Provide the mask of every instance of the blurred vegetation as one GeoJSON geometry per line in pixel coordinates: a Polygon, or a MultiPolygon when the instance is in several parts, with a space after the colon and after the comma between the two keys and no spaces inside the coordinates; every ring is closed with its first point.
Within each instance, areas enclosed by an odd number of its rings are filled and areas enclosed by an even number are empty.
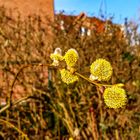
{"type": "MultiPolygon", "coordinates": [[[[106,32],[100,33],[92,32],[92,36],[87,36],[81,37],[80,33],[68,33],[64,31],[56,29],[60,21],[55,21],[53,25],[53,38],[50,42],[49,34],[49,30],[39,16],[35,15],[29,17],[24,21],[20,19],[20,15],[16,19],[12,19],[6,12],[5,8],[1,8],[0,12],[0,91],[1,109],[5,106],[3,105],[8,101],[9,95],[12,91],[12,102],[9,108],[1,113],[0,122],[0,138],[13,140],[17,139],[56,140],[66,140],[73,135],[74,139],[79,140],[92,140],[98,137],[101,140],[140,140],[140,45],[135,45],[131,46],[130,40],[120,33],[119,27],[115,25],[110,26],[106,32]],[[102,95],[98,93],[95,86],[81,79],[77,82],[68,86],[65,83],[61,82],[59,71],[57,69],[47,68],[46,64],[51,62],[49,56],[54,50],[57,47],[61,48],[64,54],[69,48],[75,48],[78,52],[80,57],[77,66],[77,71],[85,76],[89,77],[89,67],[92,62],[98,58],[104,58],[110,61],[113,67],[113,78],[108,82],[112,84],[119,83],[124,83],[128,98],[128,102],[126,108],[116,109],[116,110],[107,108],[104,103],[102,95]],[[17,72],[25,65],[29,65],[32,66],[23,69],[17,77],[17,72]],[[13,80],[16,79],[16,81],[12,89],[13,80]],[[25,98],[22,102],[15,102],[25,98]]],[[[75,28],[71,25],[69,25],[69,29],[75,28]]]]}

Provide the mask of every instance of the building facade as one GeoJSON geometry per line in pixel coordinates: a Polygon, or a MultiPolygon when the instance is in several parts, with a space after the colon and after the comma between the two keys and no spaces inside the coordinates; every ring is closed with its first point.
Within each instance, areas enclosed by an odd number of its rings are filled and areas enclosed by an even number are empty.
{"type": "Polygon", "coordinates": [[[22,18],[27,17],[27,16],[35,14],[40,15],[47,16],[51,19],[53,20],[54,18],[54,0],[0,0],[0,6],[4,6],[7,9],[11,11],[12,11],[12,16],[17,16],[19,15],[16,15],[20,13],[22,18]]]}

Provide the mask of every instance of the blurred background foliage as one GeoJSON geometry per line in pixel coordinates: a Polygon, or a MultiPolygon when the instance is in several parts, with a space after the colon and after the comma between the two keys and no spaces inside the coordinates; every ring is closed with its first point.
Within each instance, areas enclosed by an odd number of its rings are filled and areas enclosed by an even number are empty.
{"type": "MultiPolygon", "coordinates": [[[[50,31],[49,30],[39,16],[35,15],[29,17],[25,20],[20,20],[20,16],[13,20],[6,12],[5,8],[0,8],[0,94],[1,108],[5,105],[13,81],[17,73],[23,65],[31,64],[34,65],[23,70],[19,75],[14,86],[12,100],[15,101],[23,97],[30,96],[31,98],[20,103],[1,113],[1,118],[9,122],[25,133],[30,139],[59,140],[66,140],[71,136],[78,140],[92,140],[96,138],[103,140],[136,140],[140,139],[140,45],[131,45],[129,38],[120,33],[119,26],[115,25],[110,26],[106,32],[99,33],[93,32],[91,36],[81,36],[80,33],[69,33],[56,29],[59,22],[57,19],[52,25],[52,34],[50,39],[49,35],[50,31]],[[67,85],[61,81],[59,71],[56,69],[49,69],[44,65],[51,62],[49,56],[54,50],[57,46],[62,49],[63,54],[70,48],[75,48],[79,54],[79,60],[76,67],[78,72],[89,78],[89,67],[93,61],[99,58],[107,59],[113,65],[113,76],[109,82],[110,84],[121,83],[125,83],[125,89],[127,92],[128,102],[126,107],[116,110],[107,108],[103,101],[102,94],[98,93],[95,86],[82,79],[75,83],[76,84],[67,85]]],[[[6,140],[25,139],[14,128],[0,122],[0,137],[6,140]]],[[[69,29],[74,29],[73,25],[69,25],[69,29]]]]}

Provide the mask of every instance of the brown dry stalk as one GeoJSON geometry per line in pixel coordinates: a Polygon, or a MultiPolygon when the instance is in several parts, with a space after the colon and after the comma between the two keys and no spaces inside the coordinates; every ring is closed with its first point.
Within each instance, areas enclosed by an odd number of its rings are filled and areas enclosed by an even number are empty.
{"type": "Polygon", "coordinates": [[[20,132],[18,133],[22,135],[21,136],[25,138],[27,140],[29,140],[28,136],[21,130],[11,123],[5,120],[1,119],[0,118],[0,122],[1,122],[13,128],[18,132],[20,132]]]}

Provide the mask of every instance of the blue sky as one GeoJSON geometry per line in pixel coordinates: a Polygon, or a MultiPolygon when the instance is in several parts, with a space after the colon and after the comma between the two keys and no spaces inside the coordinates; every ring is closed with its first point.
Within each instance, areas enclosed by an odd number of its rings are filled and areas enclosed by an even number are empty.
{"type": "Polygon", "coordinates": [[[106,13],[106,16],[109,17],[113,15],[114,15],[114,22],[121,23],[123,22],[125,17],[128,17],[129,20],[139,21],[137,20],[140,19],[140,0],[55,0],[55,11],[58,12],[63,10],[68,14],[78,14],[83,11],[84,12],[90,16],[97,16],[101,15],[99,14],[100,9],[102,9],[102,13],[106,13]]]}

